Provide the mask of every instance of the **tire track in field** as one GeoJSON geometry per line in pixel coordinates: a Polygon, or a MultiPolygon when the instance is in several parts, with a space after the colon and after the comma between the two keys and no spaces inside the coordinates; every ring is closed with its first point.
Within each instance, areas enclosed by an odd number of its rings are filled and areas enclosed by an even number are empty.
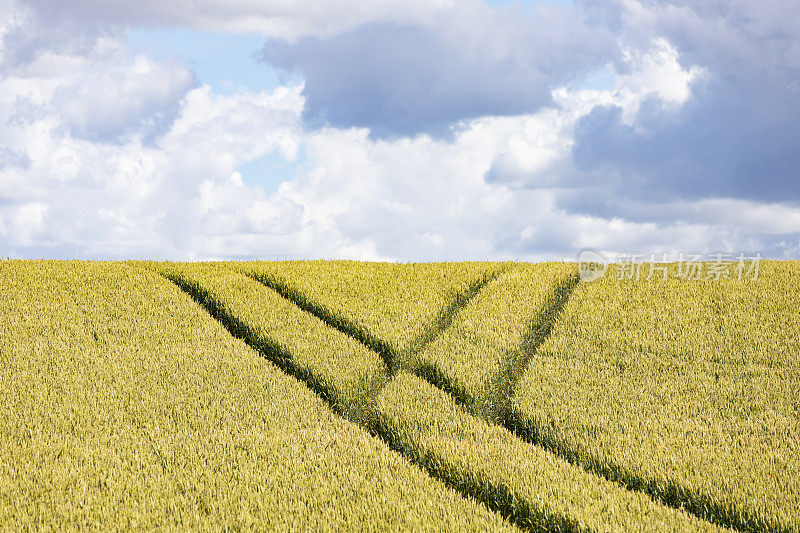
{"type": "MultiPolygon", "coordinates": [[[[766,531],[763,527],[748,521],[732,519],[706,499],[688,496],[681,487],[669,485],[666,490],[635,476],[627,475],[617,468],[593,457],[585,462],[575,451],[555,439],[548,438],[535,428],[522,424],[512,406],[517,384],[541,346],[547,339],[580,280],[577,275],[556,287],[544,308],[531,325],[519,349],[509,356],[506,367],[495,379],[496,401],[489,412],[474,413],[468,400],[448,378],[426,363],[410,368],[407,363],[411,356],[421,352],[453,323],[459,311],[467,306],[488,284],[494,281],[511,267],[483,277],[453,297],[421,335],[399,354],[389,344],[369,333],[361,326],[336,315],[318,304],[309,300],[301,291],[287,285],[282,288],[283,292],[255,277],[251,277],[277,292],[302,309],[308,311],[331,327],[339,330],[381,355],[390,370],[390,375],[371,396],[365,410],[370,411],[378,395],[400,370],[407,370],[449,395],[468,412],[507,429],[522,441],[541,448],[591,474],[607,480],[620,483],[628,490],[643,493],[668,507],[685,511],[703,520],[707,520],[721,526],[742,531],[766,531]]],[[[489,506],[492,510],[503,514],[504,502],[492,502],[489,506]]],[[[387,443],[392,437],[377,431],[371,425],[369,429],[387,443]]],[[[422,465],[436,479],[443,478],[422,465]]],[[[475,493],[467,490],[467,495],[475,497],[475,493]]]]}
{"type": "Polygon", "coordinates": [[[428,326],[403,350],[399,351],[389,343],[374,335],[361,325],[308,298],[301,290],[287,282],[276,277],[248,272],[243,272],[243,274],[271,289],[301,309],[313,315],[329,326],[349,336],[371,350],[380,355],[392,375],[404,368],[404,359],[409,355],[417,353],[434,340],[451,325],[459,311],[468,305],[471,300],[488,284],[496,279],[509,268],[501,267],[496,271],[485,274],[476,280],[464,290],[456,292],[428,326]]]}
{"type": "MultiPolygon", "coordinates": [[[[745,532],[759,532],[774,531],[774,525],[725,506],[703,494],[688,490],[678,483],[662,480],[648,480],[594,455],[588,456],[582,455],[561,441],[548,435],[539,428],[523,422],[513,406],[517,385],[541,346],[548,338],[573,292],[580,282],[580,276],[576,275],[565,283],[557,287],[545,307],[527,333],[518,352],[510,356],[505,370],[496,380],[496,402],[494,409],[495,420],[522,440],[540,447],[572,464],[579,466],[587,472],[613,482],[622,484],[627,490],[641,492],[668,507],[679,509],[719,526],[745,532]]],[[[466,406],[466,402],[454,396],[459,401],[466,406]]]]}
{"type": "Polygon", "coordinates": [[[523,423],[513,407],[517,385],[540,348],[549,336],[580,280],[577,274],[553,290],[545,306],[531,325],[518,350],[510,354],[504,369],[494,379],[495,401],[485,413],[474,412],[470,399],[450,379],[429,365],[414,368],[412,372],[432,385],[447,393],[469,412],[501,426],[513,433],[517,438],[559,457],[591,474],[622,485],[628,490],[643,493],[666,506],[683,511],[722,527],[744,532],[758,533],[775,530],[775,526],[757,518],[725,506],[701,493],[689,491],[678,483],[646,479],[595,456],[584,456],[557,439],[548,436],[537,427],[523,423]]]}
{"type": "Polygon", "coordinates": [[[774,524],[745,512],[724,505],[702,493],[687,490],[683,485],[667,480],[650,480],[624,469],[615,463],[610,463],[595,455],[582,454],[573,449],[560,440],[549,436],[534,425],[523,423],[513,410],[505,427],[522,440],[546,450],[581,468],[591,474],[619,484],[629,491],[640,492],[668,507],[681,510],[718,526],[745,533],[782,532],[790,533],[792,529],[780,528],[774,524]]]}
{"type": "MultiPolygon", "coordinates": [[[[437,315],[407,347],[399,352],[388,343],[376,337],[358,324],[338,315],[320,304],[309,299],[302,291],[275,277],[261,276],[240,272],[275,292],[299,308],[313,315],[330,327],[347,335],[379,355],[387,365],[389,372],[384,381],[373,391],[356,417],[350,417],[337,412],[341,416],[365,429],[411,463],[423,469],[429,476],[442,482],[465,498],[480,502],[490,510],[501,515],[505,520],[524,530],[533,531],[580,531],[585,529],[566,516],[546,518],[527,506],[519,510],[518,497],[505,486],[492,484],[477,484],[473,481],[458,480],[447,474],[438,463],[419,458],[403,446],[389,428],[379,422],[377,399],[385,387],[391,384],[396,375],[404,370],[411,371],[408,364],[410,358],[423,350],[451,326],[458,313],[470,303],[487,285],[514,268],[505,266],[479,277],[465,289],[455,293],[437,315]]],[[[247,337],[239,337],[249,343],[247,337]]],[[[427,382],[426,377],[418,376],[427,382]]]]}
{"type": "Polygon", "coordinates": [[[450,300],[440,311],[435,318],[423,331],[418,337],[412,340],[406,348],[399,355],[399,360],[393,361],[392,369],[395,374],[402,369],[408,369],[409,360],[415,355],[421,352],[451,326],[459,312],[467,306],[485,287],[513,268],[514,267],[501,267],[496,271],[485,274],[474,282],[466,289],[453,295],[450,300]]]}
{"type": "Polygon", "coordinates": [[[161,272],[157,272],[189,296],[207,312],[212,318],[218,322],[234,337],[244,342],[278,367],[284,372],[304,383],[311,390],[329,404],[336,414],[348,419],[352,417],[334,398],[329,388],[314,377],[312,373],[294,364],[292,355],[277,342],[264,339],[260,336],[248,325],[226,311],[222,305],[207,291],[198,284],[189,282],[180,277],[161,272]]]}
{"type": "MultiPolygon", "coordinates": [[[[460,385],[434,365],[422,360],[415,361],[415,366],[405,368],[434,386],[447,393],[471,413],[510,429],[509,420],[511,405],[517,385],[535,354],[547,338],[580,279],[577,274],[558,285],[546,301],[545,306],[530,325],[519,348],[508,353],[502,369],[491,378],[492,402],[479,412],[475,411],[472,398],[460,385]]],[[[422,346],[416,353],[421,352],[426,346],[422,346]]]]}
{"type": "MultiPolygon", "coordinates": [[[[383,390],[401,370],[408,370],[438,387],[443,387],[433,383],[432,370],[426,365],[412,370],[409,364],[412,357],[438,338],[453,322],[458,313],[464,308],[489,284],[514,267],[502,266],[496,270],[482,275],[462,291],[456,291],[437,315],[407,347],[400,351],[385,341],[372,334],[363,326],[340,315],[321,304],[313,301],[297,288],[275,276],[261,275],[247,272],[243,274],[271,289],[290,302],[321,320],[328,326],[349,336],[382,358],[388,369],[388,375],[371,393],[367,398],[359,416],[359,424],[364,421],[374,409],[378,397],[383,390]],[[420,373],[431,374],[427,378],[420,373]]],[[[448,390],[448,394],[453,394],[453,390],[448,390]]]]}
{"type": "Polygon", "coordinates": [[[324,306],[307,298],[305,294],[289,283],[276,277],[248,272],[239,272],[244,275],[272,290],[299,308],[309,313],[322,321],[330,327],[336,329],[357,341],[380,356],[391,372],[393,364],[397,357],[397,352],[390,344],[372,334],[364,327],[330,310],[324,306]]]}
{"type": "MultiPolygon", "coordinates": [[[[277,342],[263,342],[249,326],[225,311],[222,305],[207,291],[198,284],[188,282],[180,277],[157,271],[164,278],[178,287],[226,329],[230,335],[244,342],[288,375],[300,381],[325,402],[340,417],[359,426],[381,441],[411,464],[416,466],[463,497],[480,503],[493,512],[500,514],[504,519],[523,530],[531,530],[522,517],[517,516],[507,510],[510,502],[500,502],[480,498],[481,493],[478,488],[454,482],[424,461],[415,460],[413,456],[399,446],[391,436],[377,430],[377,424],[369,417],[363,417],[364,413],[350,413],[341,409],[325,386],[315,379],[311,373],[299,368],[293,364],[291,354],[286,352],[277,342]]],[[[389,384],[396,373],[391,373],[381,386],[389,384]]]]}
{"type": "Polygon", "coordinates": [[[550,335],[555,324],[560,317],[569,299],[580,281],[577,273],[564,282],[558,285],[548,299],[545,305],[527,331],[518,350],[510,355],[503,370],[493,380],[495,384],[494,391],[495,401],[491,408],[489,415],[499,421],[508,429],[516,425],[511,422],[515,420],[512,403],[516,393],[517,385],[541,346],[550,335]]]}
{"type": "Polygon", "coordinates": [[[520,505],[520,499],[514,491],[501,483],[483,482],[455,478],[452,474],[447,472],[448,467],[434,459],[413,459],[413,453],[403,445],[390,427],[378,421],[366,428],[374,435],[382,440],[393,450],[414,464],[418,464],[432,477],[453,488],[463,496],[480,502],[492,511],[500,515],[507,521],[524,530],[535,532],[545,531],[570,533],[585,532],[588,528],[566,515],[548,516],[528,504],[520,505]]]}

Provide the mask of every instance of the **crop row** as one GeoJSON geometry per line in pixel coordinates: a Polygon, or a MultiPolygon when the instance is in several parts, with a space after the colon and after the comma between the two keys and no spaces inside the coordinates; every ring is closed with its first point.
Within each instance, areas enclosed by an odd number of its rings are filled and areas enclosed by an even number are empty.
{"type": "Polygon", "coordinates": [[[566,263],[546,263],[533,265],[520,265],[506,272],[490,284],[455,317],[451,326],[409,361],[409,368],[452,393],[475,414],[501,421],[512,394],[513,385],[539,344],[543,341],[570,293],[578,281],[574,266],[566,263]]]}
{"type": "Polygon", "coordinates": [[[373,263],[346,261],[302,261],[268,262],[254,261],[229,264],[233,268],[261,282],[337,329],[341,330],[382,354],[386,361],[399,361],[401,354],[427,341],[449,317],[485,284],[496,277],[508,265],[500,263],[435,263],[413,264],[373,263]]]}
{"type": "Polygon", "coordinates": [[[502,427],[470,414],[449,395],[413,374],[402,371],[380,393],[376,406],[377,433],[412,460],[424,466],[436,477],[483,502],[525,529],[559,531],[717,531],[716,526],[677,509],[658,503],[642,492],[630,491],[619,485],[592,474],[537,446],[524,442],[502,427]]]}
{"type": "Polygon", "coordinates": [[[388,378],[388,368],[379,355],[336,329],[323,327],[319,319],[298,307],[275,291],[225,266],[213,264],[161,264],[160,271],[200,303],[216,318],[225,324],[234,336],[241,338],[279,365],[309,384],[313,389],[330,402],[336,411],[350,419],[358,418],[369,400],[388,378]]]}
{"type": "Polygon", "coordinates": [[[201,264],[115,264],[11,261],[0,264],[0,380],[10,385],[0,390],[0,522],[14,528],[109,527],[354,527],[496,529],[509,526],[499,515],[524,528],[612,530],[713,529],[715,523],[752,531],[800,531],[800,401],[800,312],[800,268],[791,263],[764,263],[758,281],[616,280],[613,268],[604,280],[577,284],[573,265],[468,264],[386,265],[344,262],[201,264]]]}
{"type": "MultiPolygon", "coordinates": [[[[573,264],[514,265],[490,280],[428,345],[414,343],[414,335],[394,333],[394,346],[406,346],[400,367],[413,372],[452,394],[472,413],[497,422],[586,470],[644,492],[673,507],[684,507],[699,516],[743,530],[799,530],[800,491],[795,479],[800,479],[800,404],[794,391],[800,390],[800,315],[797,311],[800,271],[794,263],[766,262],[757,280],[681,280],[674,264],[666,278],[635,282],[618,279],[614,267],[602,281],[576,285],[573,264]]],[[[325,286],[325,307],[327,314],[347,316],[351,324],[380,340],[382,334],[374,315],[392,295],[391,281],[358,290],[357,264],[340,270],[337,284],[325,286]]],[[[303,291],[317,284],[313,264],[304,264],[305,271],[289,269],[296,292],[311,302],[315,301],[303,291]]]]}

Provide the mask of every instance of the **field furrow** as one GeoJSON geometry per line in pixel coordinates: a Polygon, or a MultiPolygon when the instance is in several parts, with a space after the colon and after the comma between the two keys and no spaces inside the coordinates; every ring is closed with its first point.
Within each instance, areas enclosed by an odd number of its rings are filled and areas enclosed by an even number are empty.
{"type": "Polygon", "coordinates": [[[560,318],[519,381],[513,403],[514,424],[521,435],[594,472],[720,524],[744,531],[800,531],[800,404],[797,392],[800,388],[800,313],[796,312],[800,294],[800,268],[794,263],[764,262],[758,280],[681,280],[674,267],[667,280],[633,281],[616,279],[614,269],[603,280],[578,285],[560,318]]]}
{"type": "Polygon", "coordinates": [[[152,271],[135,265],[75,262],[1,262],[0,267],[0,515],[3,530],[131,530],[135,529],[244,530],[502,530],[511,528],[499,516],[426,475],[369,433],[335,415],[321,399],[230,334],[174,285],[152,271]]]}
{"type": "Polygon", "coordinates": [[[577,276],[574,265],[559,263],[522,265],[506,272],[490,283],[453,319],[451,326],[423,349],[412,354],[407,363],[407,368],[439,387],[451,393],[474,413],[504,423],[514,384],[538,346],[546,337],[559,313],[577,282],[577,276]]]}
{"type": "Polygon", "coordinates": [[[152,263],[24,262],[0,262],[0,381],[0,489],[0,523],[15,529],[153,528],[230,529],[404,529],[572,531],[685,530],[800,531],[800,358],[800,267],[792,263],[763,262],[758,280],[681,281],[672,271],[666,280],[616,280],[614,265],[602,281],[580,283],[573,264],[474,263],[403,265],[346,262],[152,263]]]}

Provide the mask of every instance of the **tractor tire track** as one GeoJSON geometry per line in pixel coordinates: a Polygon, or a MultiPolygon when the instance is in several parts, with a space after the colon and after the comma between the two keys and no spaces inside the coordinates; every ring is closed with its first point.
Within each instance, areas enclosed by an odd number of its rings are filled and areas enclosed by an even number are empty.
{"type": "MultiPolygon", "coordinates": [[[[381,430],[376,417],[369,414],[347,412],[334,400],[331,392],[312,375],[292,364],[291,355],[276,342],[265,342],[257,336],[251,328],[224,310],[224,306],[198,284],[188,282],[177,276],[158,272],[167,280],[175,285],[200,306],[215,320],[221,324],[233,337],[241,340],[283,371],[301,382],[328,404],[334,413],[351,423],[358,425],[383,442],[391,449],[400,454],[405,460],[421,469],[431,477],[438,480],[464,498],[479,502],[491,511],[500,514],[505,519],[521,529],[532,531],[521,517],[502,511],[508,506],[508,502],[501,504],[494,500],[480,497],[482,492],[463,483],[455,483],[440,472],[429,462],[417,459],[401,447],[385,432],[381,430]]],[[[392,378],[388,378],[384,384],[388,384],[392,378]]]]}
{"type": "MultiPolygon", "coordinates": [[[[393,438],[390,431],[378,423],[374,412],[375,400],[400,370],[407,370],[449,395],[469,412],[473,412],[469,401],[450,380],[425,365],[408,366],[409,359],[420,352],[451,326],[459,311],[466,307],[488,284],[496,280],[504,272],[500,271],[484,276],[453,297],[421,335],[412,341],[406,349],[399,353],[388,343],[372,335],[362,326],[336,314],[310,299],[296,288],[273,278],[244,274],[272,290],[299,308],[313,315],[330,327],[347,335],[379,355],[389,368],[389,374],[371,395],[366,405],[357,413],[347,412],[333,400],[330,392],[309,373],[292,365],[291,358],[278,344],[261,342],[248,326],[232,316],[221,311],[222,307],[203,289],[161,274],[189,295],[234,336],[245,342],[288,374],[297,378],[324,400],[340,416],[361,426],[401,455],[466,498],[478,500],[491,510],[523,529],[531,530],[531,517],[511,512],[514,495],[491,489],[491,498],[484,488],[456,482],[435,467],[435,463],[416,458],[393,438]]],[[[739,527],[734,523],[712,519],[707,510],[690,507],[677,489],[667,494],[653,490],[640,480],[621,476],[619,469],[610,471],[598,460],[587,462],[580,459],[575,451],[556,441],[545,437],[533,427],[523,424],[512,408],[512,401],[517,384],[541,345],[545,342],[579,281],[576,276],[556,288],[545,307],[531,326],[518,353],[511,354],[505,369],[496,379],[497,399],[493,415],[487,418],[486,413],[472,413],[512,432],[518,439],[541,448],[595,476],[621,483],[629,490],[644,493],[668,507],[688,512],[701,519],[743,531],[764,531],[760,528],[739,527]]],[[[575,530],[570,520],[564,518],[546,528],[556,530],[575,530]]],[[[541,530],[543,524],[537,523],[536,530],[541,530]]]]}

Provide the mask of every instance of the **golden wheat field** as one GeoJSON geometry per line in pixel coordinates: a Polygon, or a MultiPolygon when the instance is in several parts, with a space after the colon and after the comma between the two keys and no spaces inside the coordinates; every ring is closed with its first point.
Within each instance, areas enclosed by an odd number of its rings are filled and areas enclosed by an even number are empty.
{"type": "Polygon", "coordinates": [[[203,530],[691,531],[695,530],[800,531],[800,263],[763,261],[757,279],[690,279],[664,274],[663,278],[630,280],[611,271],[598,281],[580,281],[576,264],[496,262],[408,264],[322,261],[178,263],[160,262],[0,261],[0,527],[7,530],[97,530],[160,529],[203,530]]]}

